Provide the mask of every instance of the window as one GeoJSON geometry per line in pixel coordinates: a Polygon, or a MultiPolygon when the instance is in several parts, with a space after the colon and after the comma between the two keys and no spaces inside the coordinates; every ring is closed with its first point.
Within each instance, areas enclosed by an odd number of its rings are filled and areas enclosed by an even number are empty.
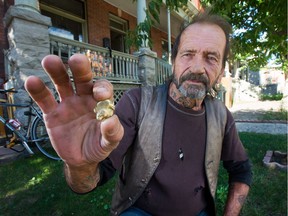
{"type": "MultiPolygon", "coordinates": [[[[162,47],[162,59],[168,62],[169,62],[169,52],[168,45],[168,41],[167,41],[163,39],[162,39],[161,43],[162,47]]],[[[171,49],[172,51],[173,44],[171,44],[171,49]]]]}
{"type": "Polygon", "coordinates": [[[111,44],[111,48],[112,50],[116,50],[122,52],[128,53],[129,52],[125,44],[125,39],[126,33],[128,29],[128,25],[127,21],[120,18],[111,14],[110,15],[110,32],[111,44]]]}
{"type": "Polygon", "coordinates": [[[49,33],[57,36],[79,41],[81,42],[85,42],[87,37],[85,8],[85,2],[81,0],[60,0],[62,1],[54,0],[40,0],[41,13],[46,16],[50,17],[52,21],[52,25],[49,29],[49,33]]]}

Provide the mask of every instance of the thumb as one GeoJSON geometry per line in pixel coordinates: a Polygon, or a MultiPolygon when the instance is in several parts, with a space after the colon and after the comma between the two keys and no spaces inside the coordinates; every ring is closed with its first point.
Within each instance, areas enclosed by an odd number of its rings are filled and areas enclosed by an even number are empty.
{"type": "Polygon", "coordinates": [[[101,122],[101,131],[102,137],[100,145],[104,152],[109,153],[116,148],[123,137],[124,133],[124,129],[120,122],[120,121],[117,115],[113,115],[113,116],[101,122]]]}

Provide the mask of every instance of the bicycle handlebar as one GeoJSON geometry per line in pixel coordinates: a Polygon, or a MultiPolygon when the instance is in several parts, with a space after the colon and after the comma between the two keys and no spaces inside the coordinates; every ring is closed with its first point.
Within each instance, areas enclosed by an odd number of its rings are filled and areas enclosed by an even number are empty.
{"type": "Polygon", "coordinates": [[[16,90],[10,90],[0,89],[0,93],[4,93],[2,94],[10,92],[11,93],[18,93],[18,91],[16,90]]]}
{"type": "Polygon", "coordinates": [[[16,104],[10,103],[6,103],[0,102],[0,106],[16,107],[28,107],[31,105],[29,104],[20,104],[14,103],[16,104]]]}

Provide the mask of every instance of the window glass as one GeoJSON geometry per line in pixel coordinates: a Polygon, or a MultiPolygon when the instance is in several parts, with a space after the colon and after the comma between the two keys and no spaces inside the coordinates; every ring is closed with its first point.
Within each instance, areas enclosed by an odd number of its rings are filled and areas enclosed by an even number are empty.
{"type": "MultiPolygon", "coordinates": [[[[161,43],[162,47],[162,59],[168,62],[169,62],[169,52],[168,45],[168,41],[162,39],[161,43]]],[[[171,51],[173,46],[171,43],[171,51]]]]}
{"type": "Polygon", "coordinates": [[[69,39],[76,40],[82,42],[86,42],[85,36],[86,30],[85,7],[84,2],[80,0],[63,0],[59,1],[53,0],[40,0],[41,15],[42,14],[51,18],[52,26],[48,28],[50,34],[69,39]]]}
{"type": "Polygon", "coordinates": [[[111,48],[112,50],[116,50],[121,52],[125,52],[128,53],[128,50],[126,50],[125,41],[126,31],[127,33],[128,27],[128,22],[116,16],[112,15],[110,15],[110,32],[111,44],[111,48]]]}
{"type": "Polygon", "coordinates": [[[40,3],[55,8],[60,9],[65,12],[72,14],[80,18],[85,19],[85,6],[83,1],[79,0],[39,0],[40,3]]]}

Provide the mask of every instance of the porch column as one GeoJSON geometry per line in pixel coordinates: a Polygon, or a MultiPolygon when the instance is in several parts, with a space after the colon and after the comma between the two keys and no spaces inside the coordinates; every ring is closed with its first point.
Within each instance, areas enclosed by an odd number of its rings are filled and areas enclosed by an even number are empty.
{"type": "Polygon", "coordinates": [[[156,73],[156,64],[155,60],[157,57],[157,53],[150,50],[152,49],[148,48],[140,48],[139,52],[135,55],[138,55],[139,59],[138,66],[138,70],[140,81],[141,82],[143,86],[152,85],[156,85],[156,78],[157,80],[156,73]]]}
{"type": "MultiPolygon", "coordinates": [[[[137,23],[138,25],[143,22],[145,21],[146,17],[146,0],[138,0],[137,3],[137,23]]],[[[148,47],[148,45],[147,40],[143,40],[142,43],[141,47],[148,47]]],[[[140,34],[145,35],[147,35],[148,38],[148,34],[147,32],[143,32],[140,34]]]]}
{"type": "Polygon", "coordinates": [[[167,21],[168,37],[168,61],[171,65],[171,17],[170,10],[168,7],[167,12],[167,21]]]}
{"type": "MultiPolygon", "coordinates": [[[[142,41],[142,45],[139,51],[135,54],[139,57],[138,70],[140,81],[144,86],[149,85],[155,85],[156,83],[156,67],[155,60],[157,57],[157,53],[152,51],[151,50],[148,45],[147,41],[142,41]]],[[[145,21],[146,16],[146,0],[138,0],[137,3],[137,24],[138,24],[145,21]]],[[[146,32],[142,32],[142,34],[146,34],[148,38],[148,33],[146,32]]]]}
{"type": "Polygon", "coordinates": [[[14,0],[14,2],[15,6],[28,10],[29,10],[40,13],[39,3],[38,0],[14,0]]]}
{"type": "Polygon", "coordinates": [[[4,17],[4,24],[7,29],[7,36],[9,44],[9,49],[5,51],[5,56],[8,69],[5,73],[6,77],[9,81],[3,86],[7,89],[15,88],[19,93],[15,94],[14,98],[15,102],[22,102],[27,100],[27,94],[24,88],[25,79],[30,75],[35,75],[41,78],[44,82],[48,83],[49,79],[48,77],[42,68],[41,63],[44,56],[50,54],[50,44],[48,28],[51,24],[51,18],[41,15],[39,11],[39,5],[37,0],[15,0],[15,4],[9,8],[4,17]]]}

